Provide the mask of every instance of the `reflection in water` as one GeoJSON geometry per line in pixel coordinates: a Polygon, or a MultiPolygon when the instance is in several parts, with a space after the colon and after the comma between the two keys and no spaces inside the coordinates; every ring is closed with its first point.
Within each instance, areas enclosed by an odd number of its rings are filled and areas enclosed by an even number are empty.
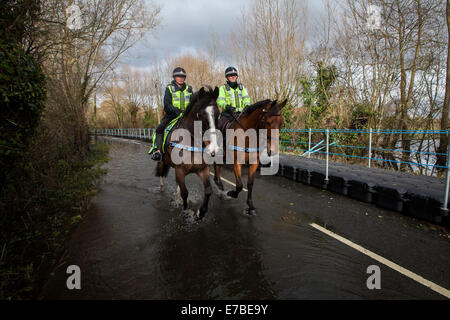
{"type": "MultiPolygon", "coordinates": [[[[80,265],[82,272],[82,291],[67,291],[65,268],[60,268],[43,296],[47,298],[120,299],[238,299],[379,298],[403,298],[408,290],[384,285],[382,292],[369,292],[365,286],[367,266],[374,262],[308,226],[311,221],[317,221],[313,213],[304,213],[305,203],[316,203],[312,208],[323,209],[322,193],[298,193],[298,186],[274,177],[257,178],[254,189],[254,201],[259,213],[256,217],[243,216],[246,194],[241,194],[238,200],[225,201],[216,195],[211,196],[209,212],[202,222],[194,223],[191,215],[200,205],[203,198],[203,186],[197,175],[188,175],[186,182],[189,192],[189,211],[173,206],[176,189],[172,168],[166,181],[168,190],[159,193],[159,179],[154,176],[154,163],[147,154],[148,145],[120,139],[104,139],[110,146],[110,160],[105,166],[108,170],[100,192],[94,199],[91,211],[73,235],[66,263],[80,265]]],[[[384,283],[388,283],[389,274],[383,274],[384,283]]]]}
{"type": "Polygon", "coordinates": [[[181,299],[272,299],[277,297],[263,274],[261,263],[262,258],[251,237],[239,232],[240,228],[235,228],[238,233],[228,234],[230,226],[237,221],[231,222],[225,227],[222,220],[220,225],[204,225],[190,232],[183,231],[167,235],[158,253],[161,280],[166,284],[164,289],[166,297],[181,299]]]}

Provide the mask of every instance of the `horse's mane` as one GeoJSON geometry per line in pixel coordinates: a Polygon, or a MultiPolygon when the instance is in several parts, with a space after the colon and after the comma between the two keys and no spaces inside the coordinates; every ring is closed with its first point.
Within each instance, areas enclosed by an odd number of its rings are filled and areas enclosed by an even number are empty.
{"type": "Polygon", "coordinates": [[[249,115],[255,111],[256,110],[264,106],[265,106],[271,102],[272,101],[268,99],[266,100],[260,101],[248,106],[244,109],[242,114],[245,115],[249,115]]]}
{"type": "MultiPolygon", "coordinates": [[[[201,90],[197,91],[192,95],[189,103],[184,114],[184,116],[188,115],[194,108],[193,107],[197,102],[200,98],[199,92],[201,90]]],[[[214,90],[209,86],[207,86],[207,89],[209,90],[205,90],[205,92],[212,96],[214,90]]]]}

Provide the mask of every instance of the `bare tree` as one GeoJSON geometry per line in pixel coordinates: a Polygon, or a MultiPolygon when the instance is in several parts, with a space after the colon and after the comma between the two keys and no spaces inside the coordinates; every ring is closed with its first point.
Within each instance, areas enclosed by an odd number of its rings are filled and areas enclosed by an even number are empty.
{"type": "Polygon", "coordinates": [[[81,29],[70,29],[67,23],[69,17],[66,10],[74,1],[49,0],[43,3],[43,12],[45,13],[42,24],[52,36],[51,44],[44,67],[49,81],[49,100],[62,108],[61,112],[70,114],[73,124],[72,131],[74,152],[83,152],[87,142],[86,110],[91,93],[98,84],[112,69],[121,55],[141,39],[146,32],[156,28],[159,22],[159,8],[154,6],[149,8],[144,0],[96,0],[90,1],[84,0],[76,1],[82,12],[81,29]]]}
{"type": "Polygon", "coordinates": [[[238,63],[241,75],[253,100],[268,98],[275,99],[288,98],[291,102],[297,95],[299,75],[302,73],[306,36],[307,8],[306,1],[284,0],[256,0],[251,7],[250,12],[242,12],[242,17],[232,36],[232,56],[238,63]]]}
{"type": "MultiPolygon", "coordinates": [[[[450,90],[450,1],[447,0],[446,5],[446,14],[447,36],[447,50],[446,75],[445,96],[442,108],[440,127],[441,130],[449,130],[448,120],[449,116],[450,90]]],[[[446,154],[448,151],[448,135],[444,134],[440,134],[440,142],[439,144],[438,153],[446,154]]],[[[438,155],[436,165],[446,166],[446,157],[442,155],[438,155]]],[[[442,172],[445,170],[439,170],[442,172]]]]}
{"type": "Polygon", "coordinates": [[[108,103],[107,104],[114,114],[117,121],[117,128],[125,128],[125,117],[124,119],[125,111],[125,106],[126,102],[124,89],[122,88],[116,82],[106,88],[105,89],[105,95],[107,99],[108,103]]]}
{"type": "MultiPolygon", "coordinates": [[[[438,71],[442,58],[442,7],[439,2],[428,0],[383,1],[347,0],[343,8],[344,14],[342,28],[338,28],[336,46],[340,57],[337,61],[345,72],[342,78],[348,89],[349,101],[354,105],[367,105],[372,115],[371,128],[393,128],[407,130],[423,128],[432,125],[432,117],[436,115],[435,105],[439,98],[439,90],[434,90],[442,80],[442,73],[438,71]],[[376,28],[367,28],[369,3],[377,5],[381,14],[381,24],[376,28]]],[[[397,148],[399,143],[404,151],[401,162],[410,162],[412,135],[406,133],[401,135],[384,135],[382,141],[376,141],[384,147],[392,149],[397,148]]],[[[382,156],[391,157],[391,153],[382,156]]],[[[402,163],[403,168],[408,167],[402,163]]]]}

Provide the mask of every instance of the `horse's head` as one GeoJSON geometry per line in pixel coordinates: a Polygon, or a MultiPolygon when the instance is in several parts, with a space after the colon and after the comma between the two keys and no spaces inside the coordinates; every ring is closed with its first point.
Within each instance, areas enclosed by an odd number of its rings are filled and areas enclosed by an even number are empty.
{"type": "Polygon", "coordinates": [[[268,148],[268,155],[270,156],[272,152],[277,152],[276,144],[272,144],[272,130],[279,130],[284,122],[281,112],[282,108],[287,104],[287,98],[282,103],[278,104],[277,100],[271,102],[268,106],[263,109],[263,115],[262,119],[261,128],[265,129],[267,130],[268,148]]]}
{"type": "Polygon", "coordinates": [[[213,90],[209,86],[207,91],[203,87],[198,91],[196,99],[192,108],[194,113],[194,121],[202,121],[202,134],[209,130],[210,134],[206,143],[206,152],[212,156],[213,156],[219,151],[219,147],[217,141],[217,125],[218,119],[220,112],[216,101],[218,97],[219,93],[219,88],[217,87],[213,90]]]}

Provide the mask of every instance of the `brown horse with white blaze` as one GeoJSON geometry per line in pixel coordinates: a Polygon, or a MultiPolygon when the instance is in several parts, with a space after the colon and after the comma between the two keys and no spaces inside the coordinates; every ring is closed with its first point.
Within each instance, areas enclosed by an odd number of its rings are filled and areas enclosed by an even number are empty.
{"type": "Polygon", "coordinates": [[[191,173],[196,173],[202,181],[204,186],[204,199],[202,205],[195,215],[196,220],[201,219],[206,213],[208,209],[208,204],[212,191],[209,178],[209,165],[205,163],[202,153],[199,162],[196,154],[205,152],[213,157],[220,150],[214,132],[217,126],[219,111],[216,101],[219,94],[219,90],[216,86],[214,92],[210,87],[208,92],[203,87],[193,95],[184,115],[174,126],[166,139],[162,161],[159,161],[157,165],[156,176],[161,177],[161,189],[164,190],[164,183],[162,178],[166,176],[170,167],[175,168],[176,182],[183,201],[183,209],[187,210],[187,203],[188,191],[185,184],[185,176],[191,173]],[[200,121],[202,129],[202,137],[206,131],[211,130],[210,140],[204,142],[205,148],[194,148],[194,125],[195,121],[200,121]],[[179,129],[183,129],[189,133],[188,142],[183,135],[181,139],[173,134],[179,129]],[[182,163],[174,159],[184,159],[182,163]]]}
{"type": "MultiPolygon", "coordinates": [[[[228,191],[227,195],[236,199],[243,188],[243,184],[241,179],[242,173],[242,162],[249,163],[247,187],[248,191],[247,201],[248,207],[245,212],[250,215],[256,214],[256,209],[253,203],[252,196],[254,177],[260,163],[260,152],[262,147],[259,138],[259,130],[263,129],[267,130],[268,155],[278,151],[278,143],[272,143],[272,130],[279,130],[283,124],[283,119],[281,113],[282,108],[286,105],[287,99],[278,105],[277,99],[276,101],[267,100],[261,101],[245,108],[243,112],[237,120],[233,123],[226,124],[219,120],[219,127],[221,130],[225,141],[224,148],[233,149],[233,167],[235,176],[236,184],[235,190],[228,191]],[[245,139],[245,147],[237,145],[238,139],[237,134],[233,135],[232,141],[226,141],[226,129],[235,131],[240,129],[245,133],[251,129],[256,130],[258,134],[256,135],[258,148],[249,145],[249,141],[245,139]],[[252,160],[249,164],[250,158],[252,160]],[[238,161],[243,159],[244,161],[238,161]]],[[[219,189],[224,190],[220,175],[221,164],[214,163],[215,173],[214,180],[219,189]]]]}

